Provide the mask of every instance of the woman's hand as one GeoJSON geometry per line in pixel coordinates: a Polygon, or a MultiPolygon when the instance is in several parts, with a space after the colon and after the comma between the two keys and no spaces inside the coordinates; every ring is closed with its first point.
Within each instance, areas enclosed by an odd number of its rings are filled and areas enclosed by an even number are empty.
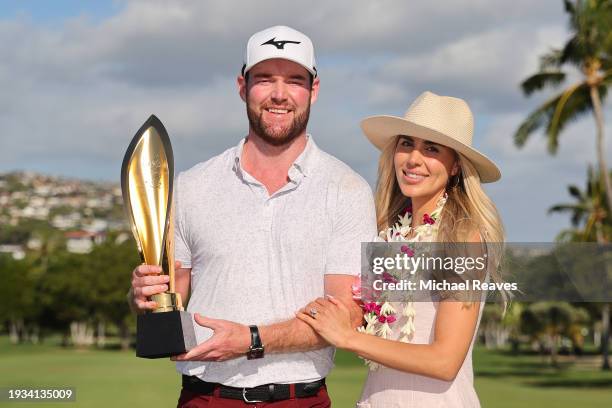
{"type": "Polygon", "coordinates": [[[296,317],[310,325],[315,331],[329,343],[339,348],[345,348],[350,338],[356,333],[352,326],[350,312],[348,308],[341,302],[328,294],[328,299],[319,298],[310,303],[296,314],[296,317]]]}

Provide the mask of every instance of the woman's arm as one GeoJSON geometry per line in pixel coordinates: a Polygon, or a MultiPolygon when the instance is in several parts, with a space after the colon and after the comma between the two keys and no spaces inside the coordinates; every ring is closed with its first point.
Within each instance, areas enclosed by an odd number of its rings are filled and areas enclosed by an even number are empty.
{"type": "Polygon", "coordinates": [[[329,300],[319,299],[315,302],[317,311],[315,318],[306,313],[308,308],[298,314],[299,318],[309,324],[326,340],[337,347],[354,352],[363,357],[394,369],[435,378],[446,381],[452,381],[456,376],[466,356],[473,337],[479,314],[480,303],[466,303],[454,301],[440,301],[435,324],[435,334],[432,344],[411,344],[382,338],[368,334],[356,332],[350,325],[350,316],[345,306],[331,297],[329,300]]]}

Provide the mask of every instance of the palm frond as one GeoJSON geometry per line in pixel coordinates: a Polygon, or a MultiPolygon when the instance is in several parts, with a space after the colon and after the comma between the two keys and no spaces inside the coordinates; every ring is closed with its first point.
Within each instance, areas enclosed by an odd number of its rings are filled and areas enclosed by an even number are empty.
{"type": "Polygon", "coordinates": [[[548,53],[544,54],[540,57],[540,71],[545,72],[549,70],[558,70],[561,65],[561,55],[562,49],[552,48],[548,53]]]}
{"type": "Polygon", "coordinates": [[[548,118],[553,113],[550,113],[556,105],[561,95],[557,95],[543,103],[543,104],[531,113],[528,116],[520,125],[514,135],[514,142],[517,147],[523,147],[531,134],[538,129],[543,126],[548,118]]]}
{"type": "Polygon", "coordinates": [[[581,213],[587,210],[580,205],[574,204],[556,204],[558,205],[551,206],[548,210],[548,214],[557,213],[565,213],[570,212],[575,213],[573,212],[581,213]]]}
{"type": "Polygon", "coordinates": [[[557,213],[571,213],[571,223],[574,227],[580,225],[581,221],[588,216],[588,209],[580,205],[574,204],[560,204],[552,206],[548,210],[548,214],[557,213]]]}
{"type": "Polygon", "coordinates": [[[561,94],[553,112],[552,111],[547,124],[546,134],[548,141],[548,150],[551,154],[555,154],[558,148],[558,142],[559,134],[567,124],[578,119],[585,113],[589,112],[592,108],[592,103],[588,86],[583,82],[574,85],[566,90],[561,94]]]}
{"type": "Polygon", "coordinates": [[[526,142],[531,134],[542,126],[546,126],[546,135],[548,139],[548,149],[551,154],[555,154],[558,147],[558,136],[566,124],[578,118],[583,114],[592,108],[588,87],[583,83],[578,83],[560,93],[547,101],[530,114],[520,125],[514,135],[514,142],[517,147],[522,147],[526,142]]]}
{"type": "Polygon", "coordinates": [[[587,197],[596,197],[601,190],[601,186],[603,179],[599,178],[596,173],[592,165],[589,164],[587,171],[587,188],[586,193],[587,197]]]}
{"type": "Polygon", "coordinates": [[[575,229],[566,229],[562,231],[556,236],[555,240],[558,242],[572,242],[583,241],[582,234],[582,232],[575,229]]]}
{"type": "MultiPolygon", "coordinates": [[[[548,142],[548,151],[554,154],[558,147],[558,133],[567,121],[573,119],[570,114],[574,113],[573,110],[566,110],[566,108],[571,108],[578,105],[571,99],[576,99],[574,96],[578,94],[581,87],[586,89],[586,85],[582,82],[573,85],[563,91],[556,105],[552,116],[548,122],[547,128],[548,142]]],[[[582,102],[586,103],[590,102],[590,95],[587,94],[588,98],[582,102]]]]}
{"type": "Polygon", "coordinates": [[[521,83],[521,87],[525,95],[528,96],[534,92],[542,89],[547,86],[553,87],[563,82],[566,76],[566,74],[560,71],[552,71],[548,72],[540,72],[533,75],[529,77],[521,83]]]}
{"type": "Polygon", "coordinates": [[[569,16],[569,25],[572,36],[563,49],[561,59],[562,63],[569,62],[581,68],[589,59],[598,59],[602,56],[609,54],[610,31],[612,28],[612,3],[608,0],[577,0],[574,4],[565,0],[565,6],[569,16]]]}
{"type": "Polygon", "coordinates": [[[598,88],[600,96],[601,103],[604,104],[606,99],[608,90],[612,85],[612,70],[611,70],[607,72],[607,73],[604,77],[599,87],[598,88]]]}
{"type": "Polygon", "coordinates": [[[568,0],[564,0],[565,11],[573,17],[575,15],[576,11],[575,6],[572,2],[568,0]]]}
{"type": "Polygon", "coordinates": [[[568,62],[579,68],[583,66],[584,60],[584,52],[582,48],[580,43],[580,39],[575,35],[567,41],[562,50],[560,59],[562,64],[568,63],[568,62]]]}
{"type": "Polygon", "coordinates": [[[570,195],[571,196],[576,199],[578,200],[582,200],[584,197],[584,196],[581,191],[578,187],[574,185],[570,185],[569,187],[568,185],[568,191],[570,195]]]}

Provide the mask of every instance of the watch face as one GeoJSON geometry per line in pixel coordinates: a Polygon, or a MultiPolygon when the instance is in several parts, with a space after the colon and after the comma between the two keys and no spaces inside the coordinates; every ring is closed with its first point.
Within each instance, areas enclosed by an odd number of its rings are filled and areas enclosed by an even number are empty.
{"type": "Polygon", "coordinates": [[[255,359],[262,358],[264,355],[264,348],[262,347],[252,347],[247,354],[247,359],[255,359]]]}

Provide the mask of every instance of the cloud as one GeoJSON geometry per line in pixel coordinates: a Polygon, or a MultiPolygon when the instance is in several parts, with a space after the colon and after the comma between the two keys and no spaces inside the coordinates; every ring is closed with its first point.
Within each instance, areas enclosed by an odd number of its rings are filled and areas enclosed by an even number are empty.
{"type": "MultiPolygon", "coordinates": [[[[518,90],[518,82],[537,69],[538,56],[554,45],[561,45],[566,37],[566,20],[561,3],[555,0],[533,2],[529,0],[505,1],[338,1],[317,3],[316,7],[265,0],[255,2],[138,0],[119,2],[114,15],[99,17],[90,15],[85,2],[83,14],[46,25],[27,17],[27,13],[0,20],[0,157],[0,171],[23,168],[80,177],[116,180],[124,150],[134,133],[151,113],[158,114],[168,129],[173,142],[178,170],[183,170],[236,144],[247,131],[245,108],[237,93],[235,79],[242,63],[244,45],[251,34],[273,24],[287,24],[307,33],[315,43],[321,79],[320,99],[313,108],[309,129],[319,146],[342,159],[363,175],[371,184],[375,183],[378,154],[361,133],[358,122],[365,116],[382,113],[402,115],[411,101],[425,89],[468,99],[477,120],[477,147],[501,164],[505,181],[489,187],[494,200],[499,201],[509,225],[509,236],[551,239],[560,228],[542,215],[551,203],[565,200],[565,184],[584,179],[585,162],[594,160],[592,119],[586,118],[570,126],[564,132],[558,157],[547,156],[541,135],[536,135],[520,152],[512,145],[512,135],[517,125],[546,95],[525,99],[518,90]],[[525,204],[542,216],[525,227],[525,204]]],[[[605,117],[612,117],[608,103],[605,117]]]]}

